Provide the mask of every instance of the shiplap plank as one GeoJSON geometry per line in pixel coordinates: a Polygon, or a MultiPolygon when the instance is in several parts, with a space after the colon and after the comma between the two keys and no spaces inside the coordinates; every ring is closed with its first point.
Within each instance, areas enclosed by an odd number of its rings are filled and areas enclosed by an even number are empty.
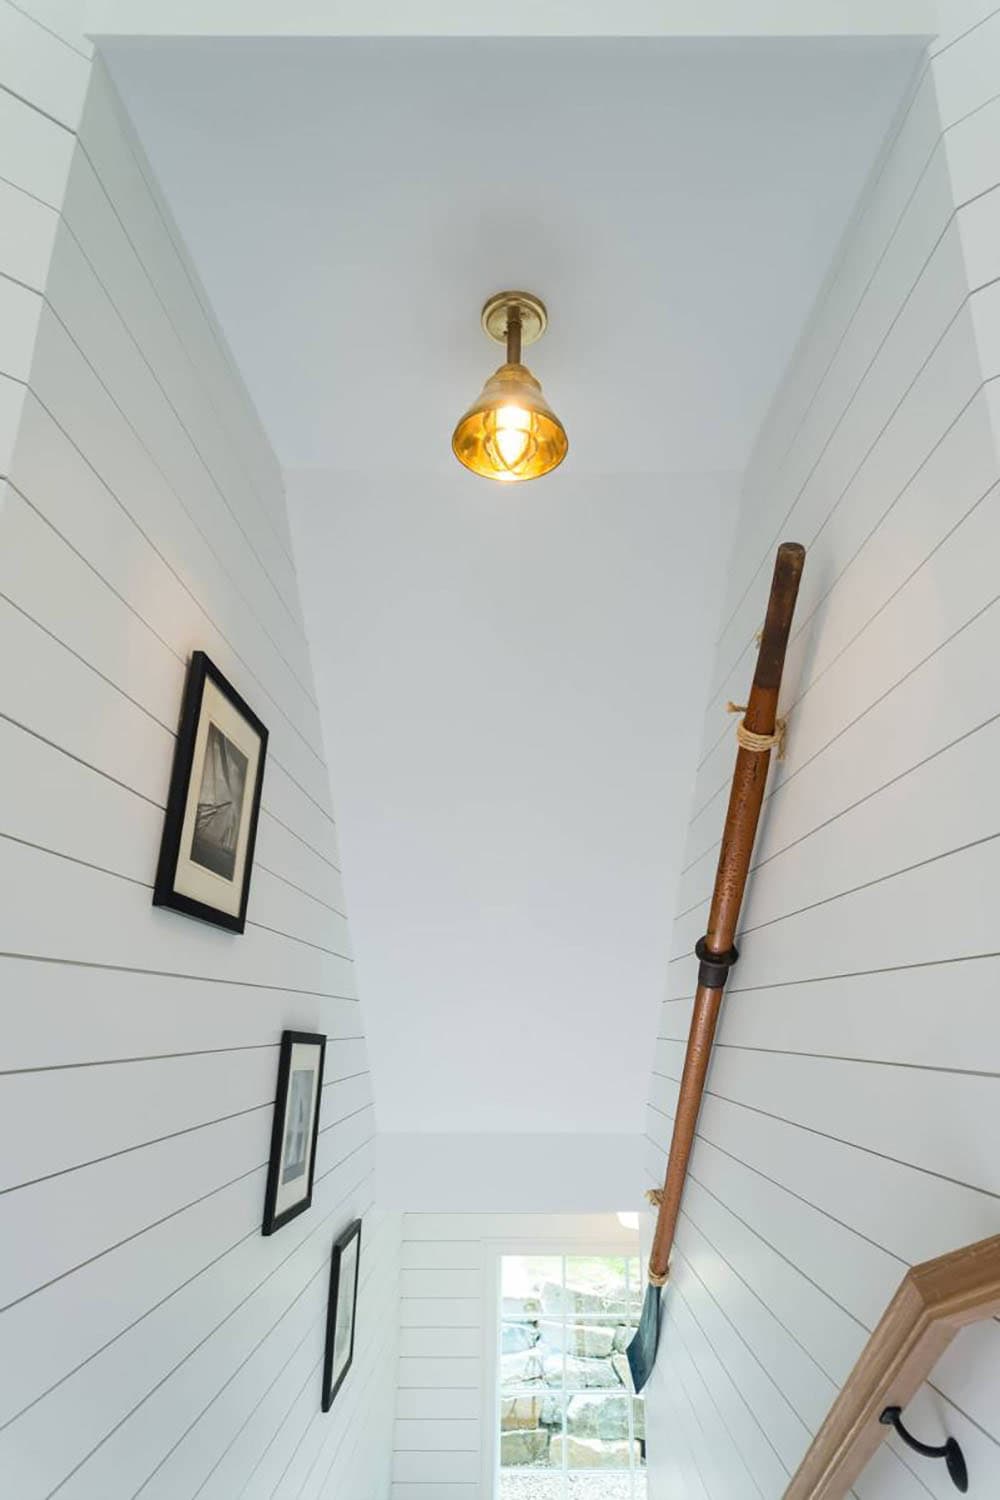
{"type": "Polygon", "coordinates": [[[871,1330],[844,1310],[774,1246],[774,1239],[765,1239],[694,1181],[686,1194],[685,1225],[679,1240],[689,1265],[760,1357],[811,1430],[815,1431],[855,1362],[871,1330]]]}
{"type": "Polygon", "coordinates": [[[90,62],[61,38],[46,29],[7,0],[0,0],[0,83],[72,132],[78,125],[90,74],[90,62]]]}
{"type": "Polygon", "coordinates": [[[944,136],[954,197],[957,204],[968,204],[973,198],[995,187],[998,181],[998,166],[995,148],[996,134],[1000,120],[1000,96],[952,126],[944,136]]]}
{"type": "MultiPolygon", "coordinates": [[[[391,1500],[442,1500],[442,1492],[437,1482],[426,1483],[414,1481],[392,1483],[391,1500]]],[[[448,1500],[479,1500],[480,1491],[477,1483],[451,1482],[448,1487],[448,1500]]]]}
{"type": "Polygon", "coordinates": [[[447,1418],[435,1418],[403,1419],[397,1418],[394,1431],[394,1447],[396,1451],[424,1451],[429,1452],[460,1451],[464,1448],[478,1450],[480,1443],[479,1419],[447,1418]]]}
{"type": "MultiPolygon", "coordinates": [[[[843,1141],[824,1136],[773,1115],[708,1094],[699,1124],[699,1134],[757,1177],[772,1180],[906,1264],[928,1259],[992,1233],[996,1222],[996,1202],[990,1195],[843,1141]]],[[[668,1119],[652,1110],[651,1177],[661,1178],[677,1086],[657,1079],[659,1099],[668,1119]]]]}
{"type": "MultiPolygon", "coordinates": [[[[1000,1103],[995,1074],[971,1075],[849,1060],[720,1048],[714,1060],[709,1087],[718,1097],[766,1111],[803,1126],[1000,1195],[1000,1175],[990,1157],[989,1138],[1000,1103]],[[942,1118],[950,1121],[950,1130],[943,1135],[937,1125],[942,1118]],[[852,1110],[844,1112],[843,1099],[852,1099],[852,1110]]],[[[678,1043],[661,1043],[665,1069],[679,1078],[683,1049],[678,1043]]]]}
{"type": "MultiPolygon", "coordinates": [[[[213,615],[240,656],[258,662],[270,681],[276,682],[287,666],[277,644],[255,613],[249,596],[226,574],[189,513],[179,501],[53,313],[45,309],[39,321],[33,391],[122,506],[205,610],[209,601],[213,615]]],[[[26,484],[23,492],[33,498],[26,484]]]]}
{"type": "MultiPolygon", "coordinates": [[[[1000,795],[986,772],[1000,748],[1000,691],[992,704],[987,698],[976,711],[997,716],[958,739],[950,748],[887,778],[880,788],[811,830],[777,834],[775,850],[766,857],[767,880],[758,882],[745,911],[744,933],[848,889],[889,877],[899,870],[942,855],[1000,829],[1000,795]],[[924,810],[918,820],[911,815],[915,801],[924,810]]],[[[700,907],[676,924],[675,941],[681,953],[691,950],[704,925],[705,911],[700,907]]],[[[779,824],[785,806],[779,798],[772,824],[779,824]]],[[[913,747],[895,742],[904,755],[913,753],[913,747]]],[[[1000,521],[1000,490],[996,515],[1000,521]]]]}
{"type": "MultiPolygon", "coordinates": [[[[822,1289],[868,1331],[876,1325],[905,1268],[904,1262],[768,1179],[750,1171],[704,1139],[699,1140],[697,1166],[692,1178],[700,1190],[699,1201],[705,1203],[705,1195],[726,1207],[747,1229],[767,1242],[779,1254],[791,1258],[813,1286],[822,1289]]],[[[697,1204],[688,1205],[693,1219],[698,1219],[697,1204]]],[[[705,1231],[716,1242],[709,1227],[705,1231]]]]}
{"type": "Polygon", "coordinates": [[[393,1480],[397,1485],[406,1482],[432,1480],[438,1484],[450,1484],[457,1481],[467,1482],[478,1480],[480,1459],[478,1451],[453,1451],[442,1453],[432,1453],[401,1451],[394,1452],[393,1480]]]}
{"type": "MultiPolygon", "coordinates": [[[[745,482],[746,499],[738,519],[734,563],[726,589],[722,642],[745,598],[769,571],[769,541],[781,528],[792,497],[780,481],[798,432],[842,343],[851,336],[863,297],[882,260],[891,251],[902,217],[939,145],[940,125],[932,79],[925,74],[908,109],[892,147],[876,173],[839,258],[828,279],[828,286],[805,330],[751,458],[745,482]]],[[[728,646],[720,652],[720,663],[727,667],[734,654],[728,646]]]]}
{"type": "Polygon", "coordinates": [[[82,14],[77,0],[14,0],[19,9],[38,24],[53,33],[85,58],[92,57],[94,49],[92,43],[81,28],[82,14]]]}
{"type": "MultiPolygon", "coordinates": [[[[780,1494],[787,1479],[787,1469],[754,1414],[753,1409],[725,1363],[719,1356],[682,1296],[672,1292],[667,1295],[664,1319],[664,1337],[676,1337],[683,1347],[700,1378],[712,1404],[709,1410],[717,1413],[737,1446],[760,1495],[780,1494]]],[[[669,1446],[656,1441],[654,1433],[651,1443],[651,1464],[655,1459],[657,1450],[669,1446]]],[[[647,1394],[647,1425],[649,1420],[650,1400],[647,1394]]],[[[656,1401],[657,1384],[650,1383],[656,1401]]]]}
{"type": "MultiPolygon", "coordinates": [[[[981,1070],[984,1057],[1000,1057],[1000,1016],[983,1008],[982,994],[995,992],[1000,980],[1000,956],[923,968],[908,968],[891,975],[880,973],[846,976],[773,989],[743,990],[735,976],[723,1013],[718,1042],[721,1046],[824,1055],[975,1072],[981,1070]],[[915,1012],[925,1019],[918,1029],[907,1023],[915,1012]],[[937,1003],[942,992],[950,997],[946,1009],[937,1003]]],[[[660,1036],[680,1043],[686,1040],[692,1007],[690,1000],[664,1005],[660,1025],[660,1036]]]]}
{"type": "Polygon", "coordinates": [[[888,151],[875,168],[842,251],[836,261],[763,424],[746,473],[747,500],[738,521],[740,546],[749,550],[729,580],[725,616],[736,606],[739,592],[749,583],[749,570],[755,567],[767,534],[777,526],[783,511],[770,508],[779,498],[773,495],[774,481],[791,450],[798,427],[802,423],[844,338],[848,336],[869,282],[892,244],[901,218],[939,142],[940,126],[932,78],[924,73],[888,151]]]}
{"type": "Polygon", "coordinates": [[[712,1494],[732,1500],[758,1500],[760,1493],[749,1468],[732,1439],[727,1425],[714,1401],[709,1387],[698,1368],[682,1333],[675,1320],[669,1323],[669,1340],[662,1356],[688,1411],[688,1429],[701,1474],[705,1476],[712,1494]]]}
{"type": "Polygon", "coordinates": [[[202,1128],[214,1121],[264,1107],[274,1097],[275,1058],[270,1048],[247,1053],[237,1052],[8,1075],[0,1095],[0,1191],[80,1165],[181,1131],[202,1128]],[[39,1125],[24,1139],[17,1121],[36,1116],[39,1125]],[[71,1134],[65,1130],[61,1109],[65,1109],[75,1123],[71,1134]]]}
{"type": "Polygon", "coordinates": [[[399,1389],[396,1412],[398,1421],[415,1419],[426,1420],[459,1420],[478,1419],[480,1414],[480,1403],[478,1390],[452,1387],[442,1387],[433,1389],[399,1389]]]}
{"type": "Polygon", "coordinates": [[[60,205],[68,177],[75,144],[73,133],[13,95],[0,89],[0,178],[56,209],[60,205]]]}
{"type": "Polygon", "coordinates": [[[400,1329],[449,1329],[478,1329],[482,1319],[482,1295],[467,1296],[447,1295],[417,1296],[405,1294],[401,1297],[400,1314],[400,1329]]]}
{"type": "MultiPolygon", "coordinates": [[[[958,227],[953,220],[935,249],[929,263],[832,437],[789,513],[783,532],[812,547],[834,510],[847,506],[849,516],[863,506],[872,485],[887,497],[897,496],[981,383],[981,371],[968,308],[963,255],[958,227]]],[[[726,692],[730,663],[758,628],[766,601],[772,551],[769,560],[720,641],[719,654],[725,666],[715,696],[726,692]]],[[[804,586],[803,606],[808,611],[813,592],[822,587],[824,570],[813,568],[804,586]]]]}
{"type": "Polygon", "coordinates": [[[402,1246],[402,1265],[404,1272],[431,1272],[460,1273],[471,1270],[480,1271],[482,1264],[482,1248],[480,1242],[475,1239],[429,1241],[404,1239],[402,1246]]]}
{"type": "Polygon", "coordinates": [[[58,220],[55,210],[32,195],[0,179],[0,272],[39,292],[43,291],[58,220]]]}
{"type": "Polygon", "coordinates": [[[284,1235],[268,1240],[253,1232],[105,1346],[51,1391],[46,1401],[32,1406],[0,1435],[6,1471],[25,1487],[17,1491],[27,1497],[48,1494],[45,1485],[94,1455],[87,1481],[99,1493],[95,1477],[109,1460],[121,1466],[126,1449],[144,1470],[135,1474],[138,1484],[152,1466],[155,1442],[168,1446],[169,1420],[156,1420],[156,1408],[180,1400],[184,1409],[221,1389],[214,1372],[237,1366],[253,1342],[253,1331],[266,1332],[269,1314],[280,1315],[326,1262],[335,1228],[348,1220],[371,1171],[371,1161],[359,1154],[316,1182],[313,1212],[296,1219],[284,1235]],[[139,1444],[138,1429],[116,1426],[133,1411],[140,1412],[145,1441],[139,1444]],[[59,1413],[59,1441],[44,1443],[44,1424],[59,1413]],[[171,1382],[168,1376],[183,1368],[183,1379],[171,1382]]]}
{"type": "Polygon", "coordinates": [[[147,461],[159,475],[161,483],[191,517],[211,551],[245,599],[253,599],[258,618],[297,681],[303,685],[307,672],[302,632],[241,517],[231,511],[206,470],[122,318],[84,256],[77,241],[63,223],[56,237],[46,293],[48,301],[115,405],[147,461]]]}
{"type": "MultiPolygon", "coordinates": [[[[27,390],[24,382],[0,374],[0,474],[6,475],[10,469],[27,390]]],[[[10,498],[11,489],[4,478],[0,483],[0,508],[5,507],[10,498]]]]}
{"type": "Polygon", "coordinates": [[[258,491],[239,445],[234,445],[213,404],[211,382],[207,380],[202,366],[190,358],[148,268],[143,264],[109,193],[85,151],[77,154],[67,188],[63,215],[102,285],[113,290],[112,300],[202,456],[233,504],[238,504],[257,546],[263,550],[291,600],[295,590],[295,573],[286,538],[275,527],[270,506],[258,491]]]}
{"type": "Polygon", "coordinates": [[[399,1362],[399,1386],[401,1390],[422,1389],[478,1389],[481,1381],[480,1360],[470,1357],[442,1358],[438,1356],[401,1356],[399,1362]]]}
{"type": "Polygon", "coordinates": [[[676,1257],[675,1285],[677,1297],[684,1305],[739,1389],[747,1405],[784,1468],[792,1472],[809,1442],[809,1430],[752,1350],[691,1268],[682,1251],[676,1257]]]}
{"type": "MultiPolygon", "coordinates": [[[[47,1405],[63,1417],[59,1445],[51,1444],[53,1460],[62,1468],[70,1457],[83,1462],[62,1485],[68,1496],[85,1497],[125,1484],[135,1492],[153,1466],[246,1357],[328,1265],[330,1243],[337,1228],[351,1219],[364,1179],[350,1165],[316,1185],[314,1211],[296,1220],[272,1247],[254,1238],[227,1260],[223,1275],[215,1268],[197,1281],[197,1302],[188,1314],[203,1333],[193,1348],[187,1319],[164,1315],[157,1338],[146,1327],[142,1341],[120,1340],[103,1358],[102,1380],[88,1380],[87,1389],[100,1391],[106,1417],[97,1411],[93,1399],[82,1412],[69,1381],[47,1405]],[[183,1360],[183,1378],[160,1383],[163,1373],[173,1373],[183,1360]],[[129,1420],[117,1428],[107,1421],[128,1414],[129,1420]]],[[[46,1493],[34,1471],[24,1496],[46,1493]]]]}
{"type": "Polygon", "coordinates": [[[482,1275],[477,1262],[476,1268],[462,1269],[451,1266],[445,1266],[438,1258],[436,1269],[405,1268],[401,1275],[400,1289],[402,1299],[452,1298],[479,1299],[481,1295],[482,1275]]]}
{"type": "Polygon", "coordinates": [[[934,79],[942,126],[947,128],[997,96],[997,66],[1000,59],[1000,12],[990,15],[969,37],[944,50],[935,58],[934,79]]]}
{"type": "Polygon", "coordinates": [[[5,952],[165,973],[188,974],[328,995],[353,995],[353,964],[349,958],[260,924],[249,924],[236,951],[225,943],[222,930],[183,919],[177,912],[152,908],[150,887],[9,839],[0,839],[0,872],[12,891],[0,919],[0,948],[5,952]],[[65,901],[66,921],[54,932],[48,909],[65,901]]]}
{"type": "Polygon", "coordinates": [[[100,84],[90,90],[79,130],[83,149],[115,207],[190,356],[211,388],[214,406],[223,414],[234,447],[245,455],[256,494],[269,509],[278,533],[290,547],[287,514],[284,505],[281,472],[178,232],[104,66],[99,60],[94,68],[100,84]]]}
{"type": "Polygon", "coordinates": [[[358,1001],[301,994],[283,996],[278,1014],[273,990],[251,985],[234,985],[193,976],[181,983],[171,976],[53,962],[0,957],[0,990],[15,1000],[21,1019],[16,1035],[5,1039],[3,1069],[74,1067],[119,1060],[277,1045],[283,1023],[293,1030],[324,1031],[330,1039],[328,1057],[348,1048],[349,1061],[340,1071],[353,1072],[364,1066],[363,1022],[358,1001]]]}
{"type": "MultiPolygon", "coordinates": [[[[972,556],[976,543],[969,540],[982,520],[974,515],[996,479],[995,445],[988,396],[981,390],[962,412],[895,502],[886,508],[885,496],[872,491],[871,504],[857,531],[868,527],[866,538],[836,579],[828,579],[829,589],[810,620],[795,627],[789,655],[790,672],[782,698],[782,710],[789,718],[788,756],[801,758],[800,707],[825,690],[824,675],[839,657],[850,651],[859,665],[867,661],[883,686],[892,683],[881,667],[893,665],[875,645],[869,646],[868,630],[891,631],[905,650],[909,637],[901,616],[909,614],[913,628],[920,628],[927,604],[916,600],[932,578],[937,600],[952,600],[933,573],[950,555],[972,556]],[[938,547],[946,553],[943,559],[936,556],[938,547]]],[[[732,721],[719,712],[720,737],[699,770],[692,804],[699,809],[727,785],[735,754],[732,721]]],[[[682,879],[677,906],[682,910],[708,886],[707,863],[702,855],[697,892],[691,887],[695,877],[689,870],[682,879]]],[[[786,779],[786,767],[778,766],[771,786],[786,779]]],[[[829,541],[839,534],[839,515],[831,525],[829,541]]],[[[770,819],[761,834],[771,839],[770,819]]],[[[909,655],[910,664],[921,659],[918,651],[909,655]]],[[[984,603],[995,593],[992,589],[979,600],[984,603]]]]}
{"type": "Polygon", "coordinates": [[[425,1326],[409,1326],[404,1324],[399,1331],[399,1350],[401,1358],[430,1359],[442,1358],[455,1359],[478,1357],[482,1345],[480,1325],[451,1327],[425,1326]]]}
{"type": "Polygon", "coordinates": [[[0,352],[0,373],[13,380],[24,382],[28,380],[42,308],[42,300],[39,293],[4,275],[0,275],[0,324],[4,330],[4,337],[0,352]]]}
{"type": "MultiPolygon", "coordinates": [[[[101,602],[87,628],[97,630],[106,617],[129,643],[129,652],[119,649],[116,678],[124,688],[172,725],[176,717],[176,687],[168,687],[162,673],[147,687],[136,664],[171,654],[181,666],[195,644],[205,651],[257,707],[272,734],[273,752],[307,788],[319,772],[310,715],[300,715],[277,668],[253,671],[169,563],[169,549],[159,553],[154,535],[144,532],[141,519],[122,505],[33,395],[28,395],[12,477],[23,497],[22,504],[36,511],[51,531],[46,556],[55,557],[59,542],[75,556],[61,561],[61,569],[80,580],[84,569],[93,574],[89,587],[103,581],[110,597],[101,602]]],[[[26,569],[18,588],[36,600],[35,611],[49,617],[55,608],[71,609],[73,599],[58,605],[45,593],[43,579],[26,569]]],[[[104,653],[109,665],[115,660],[113,639],[104,653]]]]}
{"type": "MultiPolygon", "coordinates": [[[[152,736],[171,759],[175,726],[183,693],[186,662],[168,650],[141,622],[17,492],[5,502],[5,530],[10,542],[0,560],[0,589],[6,610],[15,609],[8,629],[18,640],[22,656],[10,669],[24,671],[33,655],[48,658],[48,675],[72,683],[85,698],[95,691],[106,704],[114,701],[113,727],[119,730],[130,714],[146,720],[136,732],[152,736]]],[[[281,763],[280,755],[298,747],[278,735],[266,767],[263,805],[324,846],[329,855],[337,856],[335,829],[319,805],[281,763]]],[[[114,735],[100,732],[106,721],[90,719],[73,732],[74,749],[88,764],[111,775],[159,807],[166,795],[162,754],[152,756],[149,766],[130,767],[120,748],[111,760],[106,753],[114,735]]],[[[24,681],[7,697],[6,711],[15,721],[55,742],[59,704],[46,707],[37,685],[24,681]]],[[[344,901],[335,869],[326,889],[331,906],[344,901]]]]}
{"type": "MultiPolygon", "coordinates": [[[[359,1442],[366,1429],[365,1417],[371,1414],[377,1390],[379,1412],[387,1395],[392,1334],[391,1320],[377,1317],[392,1289],[388,1276],[391,1267],[382,1262],[367,1274],[363,1268],[359,1296],[358,1329],[367,1333],[371,1355],[367,1371],[352,1376],[330,1414],[320,1413],[318,1402],[299,1407],[296,1423],[281,1430],[266,1464],[262,1464],[246,1489],[246,1500],[274,1494],[275,1500],[289,1500],[300,1492],[324,1494],[334,1465],[349,1485],[359,1442]]],[[[386,1430],[378,1433],[386,1450],[389,1442],[386,1430]]]]}

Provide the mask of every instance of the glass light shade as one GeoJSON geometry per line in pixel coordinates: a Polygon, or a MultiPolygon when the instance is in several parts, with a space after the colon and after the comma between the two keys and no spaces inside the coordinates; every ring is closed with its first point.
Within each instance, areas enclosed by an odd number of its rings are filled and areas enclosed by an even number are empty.
{"type": "Polygon", "coordinates": [[[523,364],[506,362],[490,377],[476,401],[459,420],[452,438],[453,451],[461,463],[479,475],[499,481],[519,481],[538,477],[554,469],[564,458],[568,449],[568,440],[562,424],[545,399],[539,382],[523,364]]]}

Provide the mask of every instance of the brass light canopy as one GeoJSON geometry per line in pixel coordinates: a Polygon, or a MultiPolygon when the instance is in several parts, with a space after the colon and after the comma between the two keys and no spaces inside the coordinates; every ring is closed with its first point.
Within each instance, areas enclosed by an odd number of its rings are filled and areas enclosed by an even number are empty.
{"type": "Polygon", "coordinates": [[[559,465],[567,454],[568,440],[564,427],[544,397],[540,383],[521,361],[522,346],[535,342],[546,330],[548,319],[544,303],[534,294],[518,291],[497,292],[483,305],[481,324],[488,337],[506,346],[506,361],[489,377],[478,398],[459,420],[452,437],[452,450],[460,462],[474,473],[493,480],[515,482],[541,477],[559,465]]]}

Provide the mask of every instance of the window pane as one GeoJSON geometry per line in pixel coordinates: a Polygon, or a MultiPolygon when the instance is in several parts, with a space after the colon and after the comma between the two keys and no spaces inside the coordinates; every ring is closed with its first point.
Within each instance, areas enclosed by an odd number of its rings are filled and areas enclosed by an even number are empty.
{"type": "Polygon", "coordinates": [[[631,1443],[626,1439],[608,1439],[579,1437],[567,1434],[561,1438],[553,1438],[551,1447],[553,1452],[558,1451],[558,1457],[553,1460],[561,1463],[563,1446],[565,1445],[566,1464],[569,1469],[586,1470],[597,1469],[628,1470],[632,1459],[638,1457],[638,1443],[631,1443]]]}
{"type": "Polygon", "coordinates": [[[633,1314],[637,1314],[641,1307],[645,1290],[644,1278],[640,1266],[639,1258],[630,1258],[628,1263],[629,1275],[628,1307],[633,1314]]]}
{"type": "Polygon", "coordinates": [[[520,1469],[505,1469],[501,1472],[497,1500],[565,1500],[564,1476],[558,1472],[520,1469]]]}
{"type": "Polygon", "coordinates": [[[550,1349],[585,1358],[608,1358],[615,1350],[618,1325],[605,1319],[580,1323],[570,1320],[543,1319],[537,1324],[541,1337],[550,1349]]]}
{"type": "Polygon", "coordinates": [[[558,1310],[573,1314],[611,1314],[623,1312],[626,1302],[626,1259],[622,1257],[571,1256],[566,1258],[566,1286],[563,1306],[558,1310]]]}
{"type": "MultiPolygon", "coordinates": [[[[565,1379],[567,1391],[580,1391],[594,1389],[616,1390],[620,1393],[625,1385],[626,1355],[615,1353],[606,1358],[590,1358],[565,1355],[565,1379]]],[[[545,1383],[558,1384],[561,1377],[555,1372],[555,1359],[545,1361],[545,1383]],[[550,1379],[550,1366],[555,1377],[550,1379]]],[[[556,1356],[561,1361],[564,1356],[556,1356]]]]}
{"type": "MultiPolygon", "coordinates": [[[[572,1473],[567,1476],[566,1500],[647,1500],[645,1472],[631,1476],[626,1472],[620,1471],[616,1473],[605,1473],[585,1474],[580,1472],[572,1473]]],[[[511,1494],[510,1500],[522,1500],[511,1494]]],[[[501,1494],[507,1499],[505,1492],[501,1490],[501,1494]]]]}
{"type": "Polygon", "coordinates": [[[566,1415],[566,1431],[571,1436],[625,1441],[629,1438],[627,1397],[596,1392],[574,1395],[568,1400],[566,1415]]]}
{"type": "Polygon", "coordinates": [[[502,1256],[501,1274],[502,1314],[506,1318],[537,1317],[542,1309],[541,1295],[543,1287],[553,1284],[559,1289],[562,1276],[562,1259],[558,1256],[512,1256],[502,1256]]]}
{"type": "Polygon", "coordinates": [[[633,1433],[635,1438],[640,1441],[642,1453],[642,1463],[645,1464],[645,1440],[646,1434],[644,1397],[632,1397],[633,1425],[633,1433]]]}
{"type": "Polygon", "coordinates": [[[535,1321],[504,1321],[501,1325],[501,1354],[523,1353],[532,1349],[539,1343],[540,1336],[538,1325],[535,1321]]]}
{"type": "MultiPolygon", "coordinates": [[[[516,1347],[516,1339],[512,1340],[513,1347],[508,1347],[508,1325],[503,1325],[501,1334],[500,1381],[501,1389],[539,1386],[543,1384],[544,1366],[541,1352],[536,1343],[528,1343],[521,1347],[516,1347]]],[[[516,1330],[520,1325],[513,1325],[516,1330]]]]}
{"type": "Polygon", "coordinates": [[[564,1417],[562,1396],[547,1392],[540,1392],[500,1399],[500,1455],[502,1468],[548,1468],[561,1466],[561,1456],[553,1456],[554,1445],[561,1441],[564,1417]]]}

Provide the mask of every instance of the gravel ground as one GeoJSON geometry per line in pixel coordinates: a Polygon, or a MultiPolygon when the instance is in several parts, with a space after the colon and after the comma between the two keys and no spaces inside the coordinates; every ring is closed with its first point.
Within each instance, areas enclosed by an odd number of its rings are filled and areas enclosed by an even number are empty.
{"type": "Polygon", "coordinates": [[[644,1470],[636,1474],[633,1489],[631,1477],[626,1473],[618,1474],[608,1471],[590,1474],[572,1474],[565,1476],[568,1485],[563,1489],[564,1477],[561,1473],[502,1470],[498,1500],[647,1500],[646,1475],[644,1470]]]}

